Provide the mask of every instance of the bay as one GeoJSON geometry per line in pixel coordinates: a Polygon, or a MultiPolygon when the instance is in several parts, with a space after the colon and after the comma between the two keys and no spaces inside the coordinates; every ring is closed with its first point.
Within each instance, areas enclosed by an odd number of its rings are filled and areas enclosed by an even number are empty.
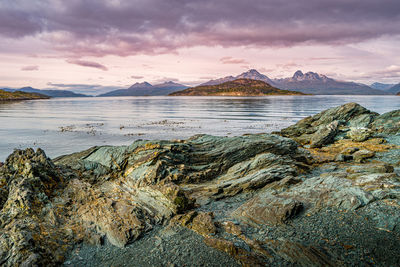
{"type": "Polygon", "coordinates": [[[392,96],[279,96],[257,97],[166,97],[131,97],[55,98],[47,100],[41,100],[0,103],[0,161],[4,161],[7,156],[16,148],[21,149],[29,147],[44,149],[48,156],[53,157],[83,150],[96,145],[127,145],[138,139],[184,139],[196,134],[207,134],[223,136],[235,136],[250,133],[267,133],[278,130],[291,125],[303,118],[317,113],[328,108],[351,102],[356,102],[371,110],[382,113],[400,108],[400,97],[392,96]]]}

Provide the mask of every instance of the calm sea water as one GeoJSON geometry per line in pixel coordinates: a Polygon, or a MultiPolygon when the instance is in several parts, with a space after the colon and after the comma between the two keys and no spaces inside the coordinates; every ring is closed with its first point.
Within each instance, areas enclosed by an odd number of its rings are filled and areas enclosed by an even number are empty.
{"type": "Polygon", "coordinates": [[[129,144],[137,139],[182,139],[200,133],[224,136],[232,136],[250,133],[271,132],[288,126],[307,116],[315,114],[325,109],[350,102],[356,102],[378,113],[383,113],[396,109],[400,109],[400,97],[390,96],[271,96],[267,97],[126,97],[104,98],[58,98],[47,100],[28,101],[9,103],[0,103],[0,161],[4,161],[14,148],[39,147],[43,148],[49,156],[53,157],[82,150],[95,145],[114,145],[129,144]]]}

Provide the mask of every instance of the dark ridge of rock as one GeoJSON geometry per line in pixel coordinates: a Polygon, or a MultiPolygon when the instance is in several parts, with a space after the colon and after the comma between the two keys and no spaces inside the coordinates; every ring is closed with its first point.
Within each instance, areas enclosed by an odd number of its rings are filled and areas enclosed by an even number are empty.
{"type": "Polygon", "coordinates": [[[388,112],[381,115],[377,117],[371,125],[371,127],[374,131],[389,134],[399,134],[400,132],[400,110],[393,110],[395,111],[388,112]]]}
{"type": "Polygon", "coordinates": [[[309,144],[313,147],[320,147],[332,143],[337,135],[354,129],[365,128],[369,127],[370,125],[379,114],[368,110],[356,103],[349,103],[344,105],[326,110],[313,116],[308,117],[300,121],[294,125],[282,130],[278,134],[283,136],[292,138],[302,144],[309,144]]]}
{"type": "MultiPolygon", "coordinates": [[[[399,112],[395,111],[381,115],[371,112],[355,103],[350,103],[307,118],[279,133],[294,139],[271,134],[248,135],[236,137],[221,137],[198,135],[186,140],[170,141],[151,141],[139,140],[128,146],[101,146],[50,160],[42,150],[15,150],[0,168],[0,266],[16,266],[93,265],[103,261],[120,266],[128,260],[135,266],[143,266],[143,261],[136,261],[128,251],[140,251],[152,265],[166,265],[175,263],[156,255],[178,255],[180,264],[188,259],[187,265],[195,265],[193,258],[185,255],[184,251],[195,251],[200,239],[217,255],[222,251],[242,265],[261,266],[269,265],[324,266],[352,265],[356,262],[362,265],[395,266],[400,254],[398,243],[400,236],[400,180],[397,160],[400,156],[398,133],[399,112]],[[193,231],[188,242],[171,242],[170,234],[181,232],[186,228],[193,231]],[[141,241],[154,234],[154,228],[162,235],[153,237],[155,242],[164,245],[150,248],[141,241]],[[90,259],[98,246],[107,254],[102,258],[90,259]],[[381,240],[383,235],[386,241],[373,248],[373,240],[381,240]],[[169,242],[168,247],[172,252],[164,252],[165,239],[169,242]],[[333,214],[331,219],[326,219],[327,213],[333,214]],[[302,147],[296,141],[308,146],[302,147]]],[[[199,264],[207,265],[206,258],[201,255],[199,264]]],[[[227,262],[222,256],[220,261],[227,262]]]]}
{"type": "Polygon", "coordinates": [[[3,266],[14,266],[19,265],[23,266],[52,265],[62,262],[62,257],[65,253],[62,248],[72,245],[65,241],[66,237],[58,227],[59,223],[56,209],[53,206],[52,200],[56,194],[57,189],[61,188],[64,183],[64,178],[52,162],[40,148],[36,152],[31,149],[26,150],[17,150],[8,157],[4,165],[0,171],[0,177],[2,177],[2,201],[0,217],[0,264],[3,266]],[[57,242],[57,246],[53,245],[57,242]]]}

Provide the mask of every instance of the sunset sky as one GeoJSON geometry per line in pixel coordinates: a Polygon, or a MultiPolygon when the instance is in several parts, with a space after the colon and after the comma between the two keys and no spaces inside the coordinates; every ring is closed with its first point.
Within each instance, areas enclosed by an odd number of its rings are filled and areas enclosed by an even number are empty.
{"type": "Polygon", "coordinates": [[[125,87],[137,82],[146,81],[156,83],[169,80],[190,85],[198,84],[213,78],[238,74],[251,68],[256,69],[272,78],[290,77],[296,70],[313,71],[338,79],[368,83],[375,82],[400,83],[400,0],[298,0],[294,1],[282,0],[133,0],[129,1],[117,0],[0,0],[0,87],[15,87],[30,86],[38,88],[52,88],[67,89],[96,94],[117,87],[125,87]]]}

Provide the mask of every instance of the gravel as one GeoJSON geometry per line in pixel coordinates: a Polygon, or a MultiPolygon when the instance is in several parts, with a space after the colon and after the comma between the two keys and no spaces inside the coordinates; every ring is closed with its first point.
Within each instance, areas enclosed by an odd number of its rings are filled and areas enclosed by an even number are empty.
{"type": "Polygon", "coordinates": [[[136,266],[140,267],[153,266],[166,266],[170,267],[177,266],[241,266],[227,254],[209,247],[205,245],[201,236],[188,229],[177,226],[168,226],[165,228],[158,227],[140,239],[122,249],[113,246],[106,241],[103,246],[94,246],[86,244],[81,244],[75,248],[64,263],[63,266],[136,266]]]}

